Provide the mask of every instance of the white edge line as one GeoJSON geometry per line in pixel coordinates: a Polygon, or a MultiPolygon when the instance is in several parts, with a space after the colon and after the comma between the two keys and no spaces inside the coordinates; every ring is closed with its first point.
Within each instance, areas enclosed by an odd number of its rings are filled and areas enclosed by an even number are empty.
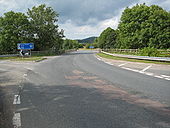
{"type": "Polygon", "coordinates": [[[120,67],[125,65],[129,63],[124,63],[117,66],[119,66],[120,67]]]}
{"type": "Polygon", "coordinates": [[[170,80],[170,78],[163,78],[166,80],[170,80]]]}
{"type": "Polygon", "coordinates": [[[145,72],[144,74],[151,76],[155,76],[154,75],[153,73],[145,72]]]}
{"type": "MultiPolygon", "coordinates": [[[[119,66],[120,67],[124,69],[136,72],[150,76],[152,76],[156,77],[157,78],[165,79],[166,80],[170,80],[170,76],[164,75],[159,75],[161,76],[156,75],[154,76],[155,75],[153,73],[145,72],[147,70],[151,67],[153,66],[151,65],[149,66],[140,71],[138,70],[125,67],[121,67],[122,66],[126,65],[128,63],[124,63],[117,66],[119,66]]],[[[112,63],[103,61],[106,63],[110,65],[114,65],[112,63]]],[[[100,58],[96,56],[97,59],[102,61],[102,59],[100,59],[100,58]]]]}
{"type": "Polygon", "coordinates": [[[155,75],[154,77],[163,79],[163,77],[161,76],[155,75]]]}
{"type": "Polygon", "coordinates": [[[20,113],[15,113],[13,117],[13,124],[14,128],[20,128],[21,126],[21,117],[20,113]]]}
{"type": "Polygon", "coordinates": [[[106,62],[104,63],[110,64],[110,62],[106,62]]]}
{"type": "Polygon", "coordinates": [[[160,75],[163,77],[170,78],[170,76],[164,75],[160,75]]]}

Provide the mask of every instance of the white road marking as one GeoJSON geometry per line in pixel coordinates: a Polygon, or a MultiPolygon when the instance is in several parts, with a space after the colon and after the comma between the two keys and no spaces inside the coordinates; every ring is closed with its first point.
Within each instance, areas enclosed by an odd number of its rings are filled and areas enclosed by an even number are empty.
{"type": "MultiPolygon", "coordinates": [[[[123,66],[127,64],[129,64],[127,63],[129,62],[118,65],[120,67],[124,69],[129,70],[135,72],[136,72],[150,76],[157,77],[155,78],[160,78],[166,80],[170,80],[170,76],[164,75],[155,75],[154,73],[146,72],[144,72],[153,66],[151,65],[147,66],[147,67],[140,71],[138,70],[125,67],[121,67],[123,66]]],[[[110,62],[105,61],[100,57],[96,56],[98,60],[100,60],[104,62],[105,63],[106,63],[110,65],[114,65],[110,62]]]]}
{"type": "Polygon", "coordinates": [[[20,95],[15,95],[14,98],[13,104],[21,104],[20,95]]]}
{"type": "Polygon", "coordinates": [[[119,66],[120,67],[125,65],[129,63],[124,63],[117,66],[119,66]]]}
{"type": "Polygon", "coordinates": [[[170,78],[165,78],[163,79],[170,80],[170,78]]]}
{"type": "Polygon", "coordinates": [[[165,75],[161,75],[161,76],[166,78],[170,78],[170,76],[165,75]]]}
{"type": "Polygon", "coordinates": [[[15,113],[13,117],[13,124],[14,128],[20,128],[21,126],[21,117],[20,113],[15,113]]]}
{"type": "Polygon", "coordinates": [[[125,67],[121,67],[124,69],[136,72],[141,72],[138,70],[125,67]]]}
{"type": "Polygon", "coordinates": [[[110,65],[115,65],[111,63],[110,63],[110,65]]]}
{"type": "Polygon", "coordinates": [[[140,71],[139,72],[139,73],[144,74],[146,72],[140,71]]]}
{"type": "Polygon", "coordinates": [[[98,60],[102,61],[102,58],[96,55],[95,56],[98,60]]]}
{"type": "Polygon", "coordinates": [[[153,66],[151,65],[147,67],[140,71],[144,72],[153,66]]]}
{"type": "Polygon", "coordinates": [[[164,77],[156,75],[153,77],[161,78],[162,79],[164,77]]]}
{"type": "Polygon", "coordinates": [[[114,65],[110,62],[104,62],[110,65],[114,65]]]}
{"type": "Polygon", "coordinates": [[[154,75],[153,73],[145,72],[144,74],[151,76],[155,76],[154,75]]]}

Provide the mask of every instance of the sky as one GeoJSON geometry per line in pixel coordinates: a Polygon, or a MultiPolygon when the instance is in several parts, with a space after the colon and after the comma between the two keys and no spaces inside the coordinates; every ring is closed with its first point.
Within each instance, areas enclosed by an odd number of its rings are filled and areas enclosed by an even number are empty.
{"type": "Polygon", "coordinates": [[[37,6],[41,4],[47,4],[45,5],[52,7],[58,14],[59,12],[59,20],[58,22],[60,29],[64,29],[64,34],[66,38],[73,39],[81,39],[93,36],[99,36],[102,31],[108,27],[115,29],[117,28],[121,15],[121,14],[126,7],[131,7],[137,4],[146,3],[146,5],[151,5],[153,4],[161,6],[164,10],[170,11],[170,0],[0,0],[0,16],[2,16],[4,12],[12,11],[10,10],[17,12],[27,12],[27,8],[32,8],[33,6],[37,6]]]}

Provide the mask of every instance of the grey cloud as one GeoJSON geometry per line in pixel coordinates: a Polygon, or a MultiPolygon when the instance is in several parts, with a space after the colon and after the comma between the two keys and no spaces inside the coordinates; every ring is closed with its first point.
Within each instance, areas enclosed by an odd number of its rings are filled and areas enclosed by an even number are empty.
{"type": "Polygon", "coordinates": [[[163,6],[167,7],[167,1],[170,1],[168,0],[121,0],[11,0],[7,1],[5,0],[1,0],[8,4],[2,6],[0,10],[1,11],[13,9],[15,11],[24,11],[24,12],[28,9],[26,8],[30,8],[33,6],[40,4],[47,4],[47,6],[52,6],[56,12],[57,11],[60,14],[59,21],[60,24],[63,24],[67,22],[68,21],[70,21],[76,25],[81,26],[85,25],[89,25],[93,26],[97,23],[106,19],[107,19],[111,18],[120,14],[120,10],[125,7],[130,6],[136,3],[143,3],[143,2],[163,5],[163,6]]]}
{"type": "Polygon", "coordinates": [[[87,37],[90,35],[99,35],[100,32],[106,27],[111,26],[109,27],[114,27],[118,24],[118,20],[115,18],[119,18],[121,13],[122,9],[128,6],[132,7],[134,5],[138,3],[146,3],[147,5],[156,4],[160,6],[169,11],[170,11],[169,4],[170,6],[170,0],[0,0],[0,16],[4,14],[3,13],[11,10],[15,11],[26,12],[28,8],[42,4],[46,4],[47,6],[51,6],[53,9],[59,13],[59,23],[61,27],[65,30],[66,34],[70,38],[77,38],[86,36],[87,37]],[[111,21],[107,22],[106,19],[111,19],[111,21]],[[114,23],[114,18],[116,21],[116,23],[114,23]],[[106,24],[102,24],[106,22],[106,24]]]}
{"type": "Polygon", "coordinates": [[[60,21],[61,23],[65,23],[68,20],[70,20],[77,25],[84,25],[89,24],[87,25],[92,25],[96,24],[96,21],[100,21],[99,22],[117,15],[121,9],[132,4],[135,1],[129,0],[122,0],[118,2],[117,0],[87,0],[83,1],[79,0],[57,0],[55,1],[52,0],[48,1],[49,6],[50,5],[56,10],[59,12],[61,20],[60,21]]]}

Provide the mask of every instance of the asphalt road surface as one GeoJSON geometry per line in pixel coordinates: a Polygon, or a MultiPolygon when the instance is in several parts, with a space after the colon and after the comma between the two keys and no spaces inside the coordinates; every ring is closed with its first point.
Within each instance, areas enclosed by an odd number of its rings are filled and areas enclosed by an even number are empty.
{"type": "Polygon", "coordinates": [[[16,106],[15,111],[14,123],[17,127],[28,128],[170,128],[170,81],[123,69],[115,66],[109,65],[97,59],[93,51],[78,51],[76,52],[67,54],[41,62],[32,68],[28,68],[25,74],[24,73],[25,80],[22,84],[21,90],[19,94],[20,96],[19,102],[16,106]]]}

